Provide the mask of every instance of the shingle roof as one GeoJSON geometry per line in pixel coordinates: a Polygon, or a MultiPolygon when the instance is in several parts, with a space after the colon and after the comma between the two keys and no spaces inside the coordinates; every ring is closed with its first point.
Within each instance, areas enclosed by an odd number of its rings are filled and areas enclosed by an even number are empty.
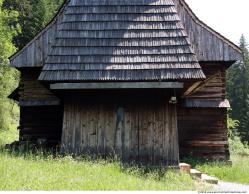
{"type": "Polygon", "coordinates": [[[157,80],[202,79],[206,77],[203,73],[191,46],[184,28],[177,13],[175,5],[172,0],[71,0],[65,10],[62,21],[59,25],[56,40],[48,57],[38,80],[49,81],[72,81],[117,80],[121,81],[146,80],[150,81],[157,80]]]}
{"type": "MultiPolygon", "coordinates": [[[[239,47],[209,27],[198,19],[185,2],[184,0],[173,0],[175,6],[156,5],[155,0],[150,2],[155,4],[150,6],[149,8],[147,4],[138,6],[117,6],[113,5],[103,6],[76,6],[69,10],[68,5],[72,0],[64,0],[64,3],[58,12],[48,25],[40,32],[23,48],[12,56],[10,58],[11,66],[18,68],[43,67],[49,53],[51,53],[52,45],[54,45],[55,39],[58,35],[58,26],[61,22],[65,13],[66,7],[69,15],[70,14],[82,15],[82,13],[94,14],[94,9],[96,13],[105,13],[106,16],[108,13],[119,14],[145,14],[152,15],[156,13],[163,15],[166,13],[175,11],[177,9],[178,16],[179,16],[185,29],[181,33],[187,33],[189,39],[192,47],[199,61],[219,61],[228,66],[242,58],[241,51],[239,47]]],[[[173,36],[176,31],[170,32],[170,30],[161,30],[160,35],[164,37],[168,35],[173,36]]],[[[73,37],[79,34],[79,31],[75,32],[69,31],[73,37]]],[[[125,32],[115,30],[112,34],[115,38],[114,33],[123,33],[125,32]]],[[[148,30],[146,34],[150,34],[152,30],[148,30]]],[[[64,30],[63,35],[68,34],[64,30]]],[[[84,37],[86,32],[82,32],[84,37]]],[[[155,36],[147,35],[146,36],[151,37],[155,36]]],[[[92,35],[96,37],[100,35],[92,35]]],[[[94,32],[99,34],[99,31],[94,32]]],[[[133,35],[138,33],[133,33],[133,35]]]]}

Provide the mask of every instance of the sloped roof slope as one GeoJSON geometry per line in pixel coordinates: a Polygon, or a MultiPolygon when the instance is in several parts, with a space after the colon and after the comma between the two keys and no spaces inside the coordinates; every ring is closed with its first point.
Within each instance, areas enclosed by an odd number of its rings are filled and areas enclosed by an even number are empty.
{"type": "Polygon", "coordinates": [[[61,6],[58,12],[54,17],[41,32],[40,32],[25,46],[19,51],[12,56],[10,58],[10,62],[13,67],[18,68],[43,67],[41,66],[43,66],[48,55],[51,49],[56,37],[58,24],[60,23],[63,17],[63,14],[64,10],[68,3],[68,0],[65,0],[64,4],[61,6]]]}
{"type": "MultiPolygon", "coordinates": [[[[157,18],[164,14],[166,12],[170,14],[169,10],[165,10],[168,8],[175,9],[172,11],[177,12],[178,19],[181,19],[181,23],[184,28],[183,32],[189,39],[188,43],[190,43],[193,50],[196,55],[198,61],[216,61],[225,62],[225,64],[231,64],[236,61],[241,59],[241,51],[238,46],[237,46],[199,20],[185,2],[184,0],[173,0],[174,5],[164,5],[159,3],[163,2],[158,0],[150,1],[152,5],[147,1],[143,1],[144,5],[139,7],[134,5],[132,6],[128,6],[123,4],[122,8],[108,4],[106,0],[101,2],[103,4],[107,3],[109,9],[113,9],[115,7],[116,11],[121,14],[123,9],[123,14],[120,18],[124,17],[125,11],[127,9],[134,11],[133,15],[129,16],[129,18],[134,17],[143,11],[147,11],[147,14],[153,14],[154,12],[158,13],[157,18]]],[[[58,13],[48,25],[30,42],[21,50],[12,56],[10,59],[12,66],[18,68],[43,67],[47,59],[49,53],[57,52],[52,50],[55,40],[58,34],[59,26],[64,18],[64,14],[67,8],[68,3],[78,3],[74,0],[65,0],[65,2],[58,13]]],[[[89,15],[92,8],[93,9],[98,10],[104,14],[103,9],[107,6],[96,7],[98,0],[88,0],[91,2],[95,2],[95,8],[90,5],[84,6],[78,5],[71,9],[71,11],[76,11],[74,16],[72,16],[69,20],[75,17],[88,9],[89,15]]],[[[164,31],[162,27],[159,38],[169,32],[169,29],[164,31]]],[[[79,32],[73,32],[75,36],[79,32]]],[[[69,9],[68,14],[72,14],[69,9]]],[[[127,1],[122,1],[123,3],[127,3],[127,1]]],[[[118,37],[117,33],[114,37],[118,37]]],[[[145,34],[145,38],[149,38],[145,34]]],[[[162,54],[167,51],[165,49],[162,54]]],[[[131,30],[136,31],[136,28],[131,30]]],[[[168,18],[168,20],[172,19],[174,18],[168,18]]],[[[151,28],[146,31],[152,30],[151,28]]],[[[137,0],[133,1],[137,3],[137,0]]],[[[92,24],[97,22],[91,22],[92,24]]],[[[87,16],[89,19],[90,15],[87,16]]],[[[63,37],[66,32],[64,32],[63,37]]]]}
{"type": "Polygon", "coordinates": [[[42,70],[39,80],[46,81],[90,81],[99,80],[103,81],[116,80],[122,81],[145,80],[151,81],[156,80],[170,80],[201,79],[205,78],[197,59],[193,51],[182,23],[179,17],[173,0],[85,0],[71,0],[64,12],[63,20],[58,26],[58,32],[55,42],[42,70]]]}

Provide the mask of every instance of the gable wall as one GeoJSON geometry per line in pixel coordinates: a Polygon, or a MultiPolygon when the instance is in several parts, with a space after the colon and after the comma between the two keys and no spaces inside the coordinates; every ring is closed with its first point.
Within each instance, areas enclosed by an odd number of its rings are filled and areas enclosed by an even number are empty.
{"type": "Polygon", "coordinates": [[[199,61],[234,61],[239,60],[242,58],[240,49],[232,43],[221,35],[213,30],[201,21],[194,15],[192,11],[184,1],[185,0],[174,0],[177,6],[177,9],[190,40],[190,41],[199,61]]]}

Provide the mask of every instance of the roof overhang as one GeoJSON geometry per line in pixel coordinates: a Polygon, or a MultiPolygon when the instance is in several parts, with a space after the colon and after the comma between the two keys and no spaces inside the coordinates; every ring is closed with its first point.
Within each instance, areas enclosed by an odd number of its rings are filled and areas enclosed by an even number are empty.
{"type": "Polygon", "coordinates": [[[183,103],[183,107],[192,108],[230,108],[230,104],[228,100],[227,99],[223,100],[217,100],[219,99],[215,100],[215,99],[213,100],[199,99],[185,99],[183,103]]]}
{"type": "Polygon", "coordinates": [[[95,89],[99,90],[104,89],[171,89],[169,88],[178,89],[182,89],[184,86],[185,85],[181,82],[109,82],[105,83],[60,83],[50,84],[50,89],[55,90],[91,90],[95,89]]]}

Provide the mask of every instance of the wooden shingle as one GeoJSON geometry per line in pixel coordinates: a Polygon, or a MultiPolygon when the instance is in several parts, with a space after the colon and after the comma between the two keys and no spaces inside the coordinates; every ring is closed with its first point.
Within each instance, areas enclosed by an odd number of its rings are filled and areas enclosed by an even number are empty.
{"type": "Polygon", "coordinates": [[[132,81],[184,80],[189,79],[201,79],[205,78],[196,56],[191,48],[191,45],[179,16],[178,16],[174,2],[171,0],[103,0],[71,0],[65,10],[62,21],[58,25],[58,35],[50,53],[46,61],[39,79],[43,81],[106,81],[112,80],[123,81],[127,80],[132,81]]]}

